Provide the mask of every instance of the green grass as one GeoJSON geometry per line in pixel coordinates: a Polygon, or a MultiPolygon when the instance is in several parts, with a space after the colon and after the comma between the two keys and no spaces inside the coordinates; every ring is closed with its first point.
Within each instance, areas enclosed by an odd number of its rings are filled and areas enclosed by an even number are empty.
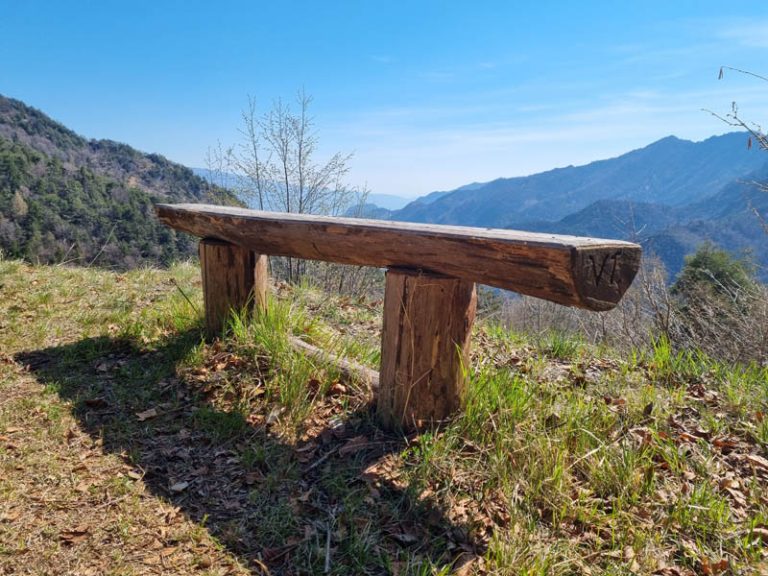
{"type": "Polygon", "coordinates": [[[376,368],[380,304],[324,295],[308,287],[284,288],[273,296],[265,315],[233,315],[222,340],[203,340],[198,270],[186,263],[169,271],[141,270],[124,274],[64,267],[43,268],[0,260],[0,394],[0,511],[12,510],[11,520],[0,518],[0,571],[24,561],[30,573],[99,566],[103,573],[143,573],[160,565],[175,573],[269,573],[345,574],[449,574],[463,564],[466,574],[696,574],[723,560],[728,574],[760,573],[766,569],[766,544],[759,535],[768,524],[768,472],[758,465],[768,454],[768,372],[765,367],[721,365],[695,352],[677,352],[661,338],[651,348],[622,357],[555,332],[535,341],[489,322],[477,325],[464,412],[444,427],[406,438],[379,430],[363,384],[344,380],[332,365],[296,353],[289,335],[376,368]],[[61,534],[86,525],[88,545],[67,544],[61,534]]]}
{"type": "Polygon", "coordinates": [[[544,355],[552,359],[569,360],[576,358],[579,352],[584,346],[583,342],[579,338],[553,330],[543,337],[539,343],[539,352],[544,355]]]}

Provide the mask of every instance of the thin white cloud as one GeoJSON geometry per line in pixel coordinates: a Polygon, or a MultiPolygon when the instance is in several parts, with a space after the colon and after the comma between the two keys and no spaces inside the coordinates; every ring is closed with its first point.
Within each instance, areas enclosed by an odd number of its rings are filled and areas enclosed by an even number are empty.
{"type": "Polygon", "coordinates": [[[756,21],[737,23],[728,25],[718,32],[718,36],[724,40],[736,42],[743,46],[747,47],[763,49],[768,49],[768,20],[754,22],[756,21]]]}
{"type": "Polygon", "coordinates": [[[420,77],[426,81],[440,83],[454,81],[457,77],[457,73],[453,71],[443,70],[436,70],[422,73],[420,77]]]}

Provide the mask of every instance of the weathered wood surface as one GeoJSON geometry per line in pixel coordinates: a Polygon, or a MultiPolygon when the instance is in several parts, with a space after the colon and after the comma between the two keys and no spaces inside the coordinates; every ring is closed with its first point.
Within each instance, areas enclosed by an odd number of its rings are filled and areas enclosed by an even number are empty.
{"type": "Polygon", "coordinates": [[[160,205],[155,208],[161,220],[171,227],[202,237],[215,237],[244,247],[261,254],[277,255],[358,265],[411,268],[439,273],[591,310],[607,310],[614,307],[631,283],[640,265],[641,246],[629,242],[504,230],[276,213],[208,205],[190,204],[160,205]]]}
{"type": "Polygon", "coordinates": [[[265,308],[268,283],[267,256],[259,255],[246,248],[217,239],[205,238],[199,244],[206,325],[206,331],[211,337],[221,332],[225,322],[233,310],[256,307],[265,308]]]}
{"type": "Polygon", "coordinates": [[[304,354],[321,362],[332,364],[341,374],[346,379],[352,381],[361,381],[369,386],[374,393],[375,393],[379,385],[379,373],[367,367],[353,361],[347,360],[329,352],[305,342],[297,337],[290,336],[289,341],[292,347],[296,350],[304,354]]]}
{"type": "Polygon", "coordinates": [[[475,316],[477,302],[475,285],[472,281],[402,270],[388,269],[386,277],[379,386],[377,398],[377,411],[379,420],[384,427],[414,430],[438,424],[463,409],[465,380],[464,371],[469,365],[470,336],[475,316]]]}

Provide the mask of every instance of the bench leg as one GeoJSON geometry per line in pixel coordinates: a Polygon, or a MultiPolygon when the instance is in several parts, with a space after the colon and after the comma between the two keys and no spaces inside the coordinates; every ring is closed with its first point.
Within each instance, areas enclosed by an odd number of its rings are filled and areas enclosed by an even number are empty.
{"type": "Polygon", "coordinates": [[[469,363],[469,348],[471,331],[476,311],[476,292],[474,283],[465,280],[391,268],[386,274],[380,377],[377,411],[380,424],[389,429],[415,430],[438,423],[461,409],[463,405],[465,382],[464,372],[469,363]]]}
{"type": "Polygon", "coordinates": [[[213,337],[221,332],[228,317],[233,310],[240,310],[244,307],[262,309],[266,307],[268,278],[267,257],[230,243],[215,239],[206,239],[199,242],[199,254],[201,265],[206,327],[207,336],[213,337]]]}

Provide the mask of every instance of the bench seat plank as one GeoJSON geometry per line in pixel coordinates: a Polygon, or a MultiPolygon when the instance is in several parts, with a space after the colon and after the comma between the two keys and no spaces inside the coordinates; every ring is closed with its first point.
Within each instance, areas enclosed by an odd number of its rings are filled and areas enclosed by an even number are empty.
{"type": "Polygon", "coordinates": [[[632,281],[640,265],[641,251],[640,245],[622,241],[506,230],[267,212],[239,208],[197,204],[160,204],[155,207],[159,218],[167,225],[202,238],[215,238],[236,244],[258,253],[365,266],[409,268],[464,279],[553,301],[562,304],[600,311],[614,308],[632,281]]]}

